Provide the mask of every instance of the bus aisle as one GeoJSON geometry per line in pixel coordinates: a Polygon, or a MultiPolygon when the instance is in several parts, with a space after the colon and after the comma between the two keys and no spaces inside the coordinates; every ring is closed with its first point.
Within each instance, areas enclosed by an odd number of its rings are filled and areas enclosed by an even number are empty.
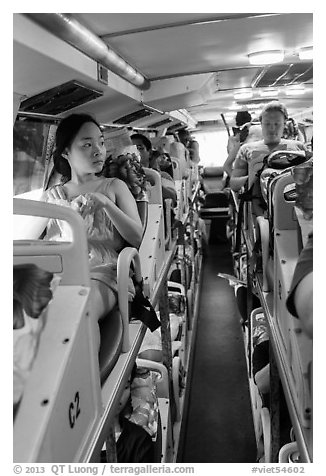
{"type": "MultiPolygon", "coordinates": [[[[251,407],[246,363],[240,318],[233,289],[226,280],[217,276],[219,272],[233,274],[233,267],[229,244],[222,239],[213,241],[211,237],[207,255],[203,263],[202,283],[193,360],[190,365],[191,374],[186,397],[186,404],[178,456],[178,462],[204,462],[217,463],[256,462],[256,446],[251,407]]],[[[218,230],[215,223],[210,232],[216,237],[218,230]]]]}

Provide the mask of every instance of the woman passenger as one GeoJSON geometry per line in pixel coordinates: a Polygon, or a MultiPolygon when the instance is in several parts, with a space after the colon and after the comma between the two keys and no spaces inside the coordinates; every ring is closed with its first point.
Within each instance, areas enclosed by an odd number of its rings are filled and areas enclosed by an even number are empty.
{"type": "MultiPolygon", "coordinates": [[[[72,114],[61,121],[56,132],[55,147],[53,158],[55,170],[62,175],[62,185],[56,186],[47,191],[47,201],[71,207],[79,213],[84,220],[88,238],[91,287],[92,310],[96,321],[104,318],[117,302],[117,290],[116,267],[118,254],[127,243],[135,247],[140,246],[142,227],[135,201],[126,184],[118,178],[106,178],[99,175],[103,167],[106,152],[103,135],[99,125],[93,117],[87,114],[72,114]]],[[[46,239],[68,240],[70,231],[66,223],[60,220],[50,220],[46,239]]]]}

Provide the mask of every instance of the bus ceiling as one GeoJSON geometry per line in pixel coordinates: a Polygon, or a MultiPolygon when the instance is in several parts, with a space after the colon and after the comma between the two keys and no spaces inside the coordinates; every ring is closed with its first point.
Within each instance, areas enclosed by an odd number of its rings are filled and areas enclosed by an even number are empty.
{"type": "Polygon", "coordinates": [[[211,127],[224,128],[221,113],[227,121],[234,117],[238,109],[247,108],[257,116],[259,108],[272,99],[260,93],[279,90],[277,99],[284,102],[293,116],[311,107],[313,82],[312,60],[301,61],[297,53],[298,49],[312,44],[312,13],[263,14],[151,13],[144,14],[122,13],[84,14],[30,13],[26,14],[14,14],[14,111],[48,113],[61,117],[73,110],[77,112],[85,109],[94,114],[100,122],[116,122],[120,118],[134,113],[137,120],[129,126],[147,127],[153,124],[166,124],[177,119],[193,130],[197,124],[202,128],[211,127]],[[281,63],[274,65],[249,65],[248,52],[261,47],[262,40],[258,40],[263,33],[275,46],[284,48],[286,55],[281,63]],[[235,99],[235,94],[249,90],[252,94],[252,99],[235,99]],[[305,93],[297,96],[294,86],[305,85],[305,93]],[[57,92],[61,97],[49,101],[50,94],[57,92]],[[150,109],[161,112],[147,114],[150,109]],[[146,109],[146,117],[138,117],[146,109]],[[292,95],[286,94],[292,86],[292,95]],[[178,117],[172,117],[176,110],[178,117]]]}

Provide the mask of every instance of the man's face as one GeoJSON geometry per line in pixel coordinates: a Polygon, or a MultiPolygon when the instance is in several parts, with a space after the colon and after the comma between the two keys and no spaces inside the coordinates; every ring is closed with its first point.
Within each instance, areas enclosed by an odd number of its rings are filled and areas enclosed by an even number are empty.
{"type": "Polygon", "coordinates": [[[140,155],[140,161],[142,165],[142,166],[147,167],[149,166],[149,159],[150,153],[146,148],[142,141],[143,140],[136,138],[138,139],[132,139],[133,144],[136,145],[140,155]]]}
{"type": "Polygon", "coordinates": [[[284,129],[285,123],[285,118],[282,112],[278,111],[268,111],[263,114],[261,123],[262,129],[263,138],[266,145],[275,145],[279,143],[282,137],[284,129]]]}

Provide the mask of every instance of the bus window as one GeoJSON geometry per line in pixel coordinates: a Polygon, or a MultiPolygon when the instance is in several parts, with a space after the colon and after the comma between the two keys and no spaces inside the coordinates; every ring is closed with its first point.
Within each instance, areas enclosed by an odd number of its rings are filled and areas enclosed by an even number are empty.
{"type": "Polygon", "coordinates": [[[13,193],[14,197],[34,199],[39,199],[41,195],[49,173],[49,164],[54,142],[54,135],[56,126],[35,120],[25,119],[22,120],[18,119],[14,126],[13,149],[13,193]]]}
{"type": "MultiPolygon", "coordinates": [[[[53,168],[51,158],[53,148],[56,125],[33,118],[18,118],[15,123],[13,134],[13,197],[35,200],[40,200],[53,168]]],[[[31,239],[38,238],[39,222],[41,223],[40,219],[34,217],[14,215],[14,239],[31,239]]]]}

